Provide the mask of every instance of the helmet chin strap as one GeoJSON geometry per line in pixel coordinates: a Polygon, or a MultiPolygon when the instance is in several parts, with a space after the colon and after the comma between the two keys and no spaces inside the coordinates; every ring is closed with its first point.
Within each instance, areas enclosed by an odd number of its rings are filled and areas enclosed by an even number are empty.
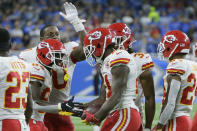
{"type": "Polygon", "coordinates": [[[124,49],[125,51],[124,42],[125,42],[129,39],[129,35],[128,37],[125,37],[127,38],[123,40],[119,45],[119,49],[124,49]]]}
{"type": "Polygon", "coordinates": [[[170,54],[168,58],[169,59],[172,55],[178,46],[180,44],[176,44],[175,48],[173,50],[170,54]]]}

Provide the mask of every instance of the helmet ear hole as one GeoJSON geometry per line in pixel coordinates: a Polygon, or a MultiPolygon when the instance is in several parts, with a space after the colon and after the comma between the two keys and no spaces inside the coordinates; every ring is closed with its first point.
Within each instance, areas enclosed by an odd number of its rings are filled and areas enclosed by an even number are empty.
{"type": "Polygon", "coordinates": [[[47,58],[46,57],[43,53],[42,56],[43,58],[47,58]]]}
{"type": "Polygon", "coordinates": [[[101,46],[98,42],[97,47],[97,48],[101,48],[101,46]]]}

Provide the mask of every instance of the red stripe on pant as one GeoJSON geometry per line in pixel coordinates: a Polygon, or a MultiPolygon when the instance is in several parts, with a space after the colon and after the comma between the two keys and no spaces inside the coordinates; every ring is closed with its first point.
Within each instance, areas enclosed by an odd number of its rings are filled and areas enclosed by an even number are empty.
{"type": "MultiPolygon", "coordinates": [[[[106,119],[101,129],[101,131],[107,131],[113,129],[116,125],[117,124],[119,125],[118,126],[116,129],[117,130],[119,129],[120,130],[124,128],[125,128],[125,131],[142,131],[142,124],[140,115],[138,111],[132,108],[129,108],[126,110],[130,111],[130,115],[126,115],[129,116],[127,117],[124,123],[122,123],[123,121],[122,119],[124,119],[124,114],[122,114],[122,118],[121,121],[119,124],[117,123],[120,121],[119,117],[120,119],[120,111],[118,110],[116,110],[109,115],[106,119]],[[126,122],[128,124],[126,128],[125,127],[126,122]],[[119,128],[121,124],[122,124],[123,127],[119,128]],[[129,119],[129,123],[128,121],[129,119]]],[[[124,109],[122,109],[121,111],[122,113],[124,109]]],[[[129,112],[125,113],[127,114],[129,112]]]]}
{"type": "Polygon", "coordinates": [[[126,108],[127,109],[123,109],[122,112],[123,115],[122,120],[121,122],[115,130],[119,130],[123,129],[127,121],[128,115],[128,109],[126,108]]]}
{"type": "MultiPolygon", "coordinates": [[[[174,130],[179,131],[191,131],[192,123],[192,119],[191,121],[190,117],[186,116],[179,116],[181,117],[176,117],[176,124],[174,120],[173,119],[169,120],[168,119],[169,126],[170,126],[171,123],[171,128],[169,127],[168,130],[169,131],[173,131],[174,126],[173,128],[173,126],[176,125],[176,129],[174,130]]],[[[164,131],[165,131],[166,126],[163,126],[165,127],[161,130],[164,131]]]]}

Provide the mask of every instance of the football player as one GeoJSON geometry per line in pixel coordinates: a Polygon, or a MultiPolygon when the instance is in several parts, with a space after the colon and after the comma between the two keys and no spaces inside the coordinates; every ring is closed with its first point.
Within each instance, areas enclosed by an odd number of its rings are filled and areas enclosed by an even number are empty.
{"type": "Polygon", "coordinates": [[[157,125],[154,129],[158,130],[181,131],[190,131],[191,129],[192,123],[190,117],[190,113],[192,109],[195,96],[197,73],[197,63],[192,61],[185,58],[188,53],[189,53],[190,47],[190,41],[187,35],[184,33],[178,30],[173,30],[175,31],[171,31],[167,32],[162,38],[161,41],[158,46],[159,55],[162,56],[168,60],[169,60],[169,63],[167,67],[165,76],[163,77],[164,81],[164,85],[163,90],[164,88],[162,107],[159,120],[157,125]]]}
{"type": "MultiPolygon", "coordinates": [[[[57,104],[62,102],[67,101],[70,93],[70,89],[72,78],[72,77],[76,63],[76,62],[80,61],[85,60],[85,56],[83,52],[83,44],[82,44],[85,34],[86,34],[85,29],[82,23],[81,19],[79,19],[77,10],[73,4],[71,3],[67,3],[67,1],[64,5],[65,10],[66,14],[62,13],[61,14],[64,18],[70,22],[74,27],[76,32],[78,32],[80,38],[81,44],[79,44],[75,42],[70,42],[64,43],[65,49],[66,47],[66,52],[65,52],[67,57],[65,57],[66,61],[66,65],[65,66],[68,70],[64,70],[60,68],[53,68],[52,73],[52,90],[49,98],[49,102],[52,104],[57,104]],[[64,81],[64,77],[67,73],[69,77],[65,80],[64,81]]],[[[48,127],[49,131],[54,131],[59,130],[57,131],[67,130],[72,131],[74,130],[74,126],[69,116],[64,116],[57,114],[50,113],[46,113],[45,115],[44,122],[47,127],[48,127]]],[[[55,39],[60,40],[60,33],[57,27],[53,25],[48,25],[44,27],[43,27],[40,32],[40,41],[51,38],[51,39],[55,39]]],[[[35,62],[37,54],[36,49],[38,47],[34,47],[34,48],[23,51],[20,55],[20,57],[26,61],[31,62],[35,62]]]]}
{"type": "Polygon", "coordinates": [[[0,73],[1,71],[0,78],[0,91],[2,95],[0,97],[0,130],[3,131],[29,131],[28,123],[32,113],[32,109],[31,92],[29,86],[30,75],[31,67],[28,63],[24,61],[19,59],[15,56],[9,57],[9,51],[11,47],[11,40],[9,32],[5,29],[0,28],[0,73]]]}
{"type": "MultiPolygon", "coordinates": [[[[197,129],[197,112],[196,112],[192,122],[192,131],[196,131],[197,129]]],[[[196,42],[193,46],[193,50],[194,60],[195,62],[197,59],[197,44],[196,42]]],[[[197,91],[196,89],[196,93],[197,95],[197,91]]]]}
{"type": "Polygon", "coordinates": [[[196,62],[197,56],[197,42],[195,43],[194,44],[192,49],[193,49],[194,62],[195,60],[196,62]]]}
{"type": "Polygon", "coordinates": [[[74,107],[73,99],[70,100],[66,102],[60,102],[56,104],[53,104],[49,103],[49,98],[52,88],[51,73],[52,68],[61,68],[65,67],[64,63],[65,59],[65,48],[63,44],[59,41],[55,39],[47,39],[38,44],[38,45],[36,49],[37,55],[36,60],[37,58],[37,62],[32,63],[32,65],[33,69],[32,69],[30,77],[31,77],[30,84],[30,85],[32,92],[32,96],[34,104],[33,105],[33,110],[34,108],[33,114],[30,121],[30,129],[33,131],[46,131],[48,130],[45,126],[43,122],[45,112],[51,113],[55,113],[57,114],[62,111],[67,111],[71,112],[74,107]]]}
{"type": "Polygon", "coordinates": [[[137,68],[134,60],[127,51],[123,50],[115,50],[115,43],[111,42],[114,37],[112,33],[106,28],[97,28],[92,30],[88,33],[84,39],[84,52],[86,56],[86,60],[90,65],[94,65],[93,61],[95,60],[97,64],[102,63],[101,71],[105,89],[105,92],[102,87],[102,95],[103,99],[107,98],[106,99],[98,111],[94,114],[89,111],[85,110],[82,116],[83,121],[88,124],[93,124],[100,125],[102,120],[106,119],[100,131],[113,130],[142,130],[142,125],[140,115],[138,111],[138,107],[135,104],[133,95],[134,96],[136,89],[135,87],[131,86],[132,85],[131,81],[136,81],[136,77],[133,77],[136,73],[137,68]]]}
{"type": "Polygon", "coordinates": [[[146,117],[145,129],[150,130],[152,125],[152,122],[154,118],[155,110],[155,99],[154,84],[152,74],[152,69],[154,66],[154,64],[150,55],[149,54],[141,53],[134,53],[132,47],[132,43],[134,42],[133,37],[133,35],[129,27],[124,23],[113,23],[107,28],[111,31],[115,33],[115,36],[114,41],[117,45],[117,49],[118,48],[124,49],[131,54],[131,56],[134,60],[137,66],[136,75],[135,74],[136,80],[134,84],[131,85],[135,87],[136,87],[136,96],[137,94],[135,101],[136,104],[140,110],[141,116],[143,120],[143,106],[141,98],[142,98],[144,92],[145,100],[145,119],[146,117]]]}
{"type": "MultiPolygon", "coordinates": [[[[152,70],[151,70],[154,65],[154,64],[149,54],[139,53],[134,53],[131,48],[131,45],[133,41],[133,35],[131,31],[127,25],[123,23],[114,23],[109,26],[108,29],[113,32],[115,36],[112,41],[115,43],[115,48],[120,48],[125,50],[131,54],[131,56],[134,60],[137,65],[136,76],[135,74],[136,80],[133,82],[131,82],[134,89],[135,88],[136,89],[135,94],[133,97],[135,98],[135,102],[139,109],[141,114],[141,118],[143,115],[143,108],[142,101],[141,99],[143,95],[143,90],[145,93],[145,97],[146,103],[145,101],[146,109],[145,107],[146,113],[146,120],[145,129],[150,130],[154,116],[155,110],[155,99],[154,86],[152,74],[152,70]],[[141,86],[138,86],[139,84],[138,82],[142,83],[140,84],[141,86]],[[141,87],[143,88],[139,90],[138,88],[141,87]]],[[[99,107],[104,101],[102,97],[100,96],[95,100],[91,102],[84,105],[86,109],[87,108],[89,107],[94,109],[94,105],[95,106],[99,107]]],[[[103,85],[101,88],[101,94],[103,91],[103,85]]],[[[93,114],[93,110],[91,110],[92,112],[93,114]]]]}

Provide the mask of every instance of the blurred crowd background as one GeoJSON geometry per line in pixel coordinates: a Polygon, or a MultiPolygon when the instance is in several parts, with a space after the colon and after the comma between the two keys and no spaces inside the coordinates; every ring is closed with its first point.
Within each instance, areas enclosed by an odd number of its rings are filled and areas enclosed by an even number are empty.
{"type": "MultiPolygon", "coordinates": [[[[128,24],[134,33],[134,37],[136,41],[133,45],[135,51],[147,52],[154,55],[157,51],[157,46],[161,38],[167,31],[172,30],[180,30],[188,34],[189,38],[191,39],[192,43],[197,42],[197,0],[129,0],[68,0],[66,1],[71,2],[77,7],[79,14],[80,18],[86,19],[85,26],[87,31],[88,31],[96,27],[105,27],[112,23],[117,22],[123,22],[128,24]]],[[[49,24],[53,24],[58,26],[60,31],[61,31],[62,41],[79,41],[77,34],[71,24],[66,21],[59,15],[59,11],[63,11],[63,3],[67,0],[0,0],[0,26],[7,28],[10,32],[12,36],[12,40],[13,44],[12,49],[17,52],[36,45],[39,41],[39,36],[40,30],[44,25],[49,24]]]]}

